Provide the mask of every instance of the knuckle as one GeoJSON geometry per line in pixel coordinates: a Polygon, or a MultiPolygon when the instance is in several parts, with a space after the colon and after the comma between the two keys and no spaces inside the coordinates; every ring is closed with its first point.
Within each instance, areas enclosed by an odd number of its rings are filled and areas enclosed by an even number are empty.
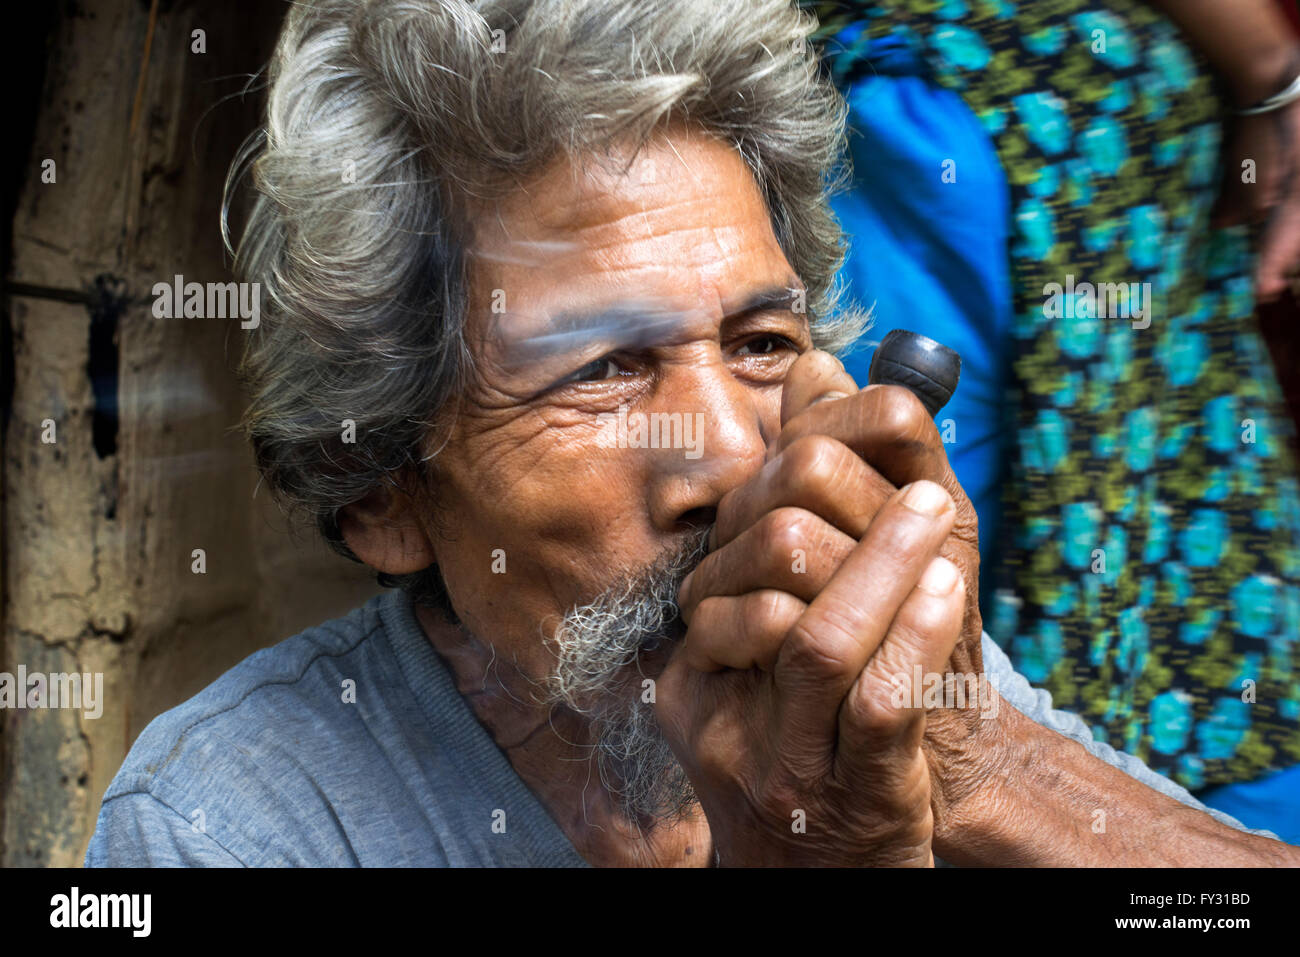
{"type": "Polygon", "coordinates": [[[899,707],[895,700],[894,686],[887,680],[864,680],[854,688],[851,715],[859,731],[877,740],[886,740],[897,734],[914,718],[907,707],[899,707]]]}
{"type": "Polygon", "coordinates": [[[778,479],[782,491],[789,492],[804,488],[824,488],[831,485],[844,468],[844,453],[853,454],[843,444],[828,436],[819,433],[801,437],[789,446],[783,454],[781,467],[778,479]]]}
{"type": "Polygon", "coordinates": [[[760,552],[771,560],[784,561],[790,553],[799,548],[806,548],[813,537],[816,516],[802,509],[790,507],[781,507],[770,512],[761,520],[758,532],[760,552]]]}
{"type": "Polygon", "coordinates": [[[741,626],[745,637],[752,640],[763,637],[778,629],[783,631],[789,617],[789,607],[785,593],[775,590],[767,590],[748,596],[744,601],[741,626]]]}
{"type": "Polygon", "coordinates": [[[816,623],[809,622],[806,617],[796,622],[788,632],[781,652],[783,663],[786,667],[816,678],[839,677],[849,670],[855,641],[849,622],[836,613],[824,611],[816,623]]]}

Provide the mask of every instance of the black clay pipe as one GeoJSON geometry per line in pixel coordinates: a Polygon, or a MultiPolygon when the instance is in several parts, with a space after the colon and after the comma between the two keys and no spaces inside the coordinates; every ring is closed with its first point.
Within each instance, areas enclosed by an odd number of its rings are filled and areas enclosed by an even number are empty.
{"type": "Polygon", "coordinates": [[[932,417],[949,401],[957,386],[961,369],[961,360],[958,353],[929,338],[907,330],[895,329],[886,335],[874,354],[868,375],[868,383],[900,385],[910,389],[920,400],[932,417]]]}

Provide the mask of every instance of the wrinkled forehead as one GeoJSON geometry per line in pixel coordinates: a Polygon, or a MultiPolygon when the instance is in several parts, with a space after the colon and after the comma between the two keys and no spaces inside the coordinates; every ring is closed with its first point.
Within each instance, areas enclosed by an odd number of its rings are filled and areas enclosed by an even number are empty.
{"type": "Polygon", "coordinates": [[[471,318],[487,348],[511,351],[577,346],[584,337],[630,332],[641,346],[686,324],[709,321],[746,307],[757,296],[781,295],[795,280],[773,231],[767,206],[748,166],[734,147],[701,133],[680,129],[666,132],[634,151],[615,152],[598,160],[564,158],[519,189],[485,207],[474,217],[471,256],[471,318]]]}

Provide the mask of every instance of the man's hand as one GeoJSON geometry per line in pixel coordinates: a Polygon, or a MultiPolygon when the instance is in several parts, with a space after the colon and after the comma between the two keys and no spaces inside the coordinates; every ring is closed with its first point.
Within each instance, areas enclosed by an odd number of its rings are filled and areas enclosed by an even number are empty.
{"type": "MultiPolygon", "coordinates": [[[[979,563],[977,515],[953,473],[934,422],[911,391],[897,386],[870,386],[860,391],[837,358],[816,350],[800,357],[786,378],[781,413],[782,430],[770,447],[767,464],[752,480],[726,494],[720,503],[710,548],[715,551],[686,582],[680,598],[687,615],[709,594],[742,594],[741,587],[753,589],[763,577],[740,535],[777,510],[794,507],[812,513],[841,534],[805,546],[810,559],[815,548],[820,556],[799,575],[788,574],[789,561],[770,584],[808,601],[824,588],[852,543],[860,539],[885,501],[899,488],[922,479],[940,484],[954,500],[954,526],[939,552],[962,570],[966,603],[961,640],[943,670],[961,676],[982,674],[981,623],[978,600],[979,563]],[[728,581],[721,570],[732,567],[738,570],[728,581]]],[[[933,773],[932,799],[937,828],[942,828],[950,813],[978,787],[986,770],[977,759],[976,735],[982,730],[979,708],[931,710],[923,746],[933,773]]],[[[857,600],[871,601],[866,591],[857,600]]]]}
{"type": "MultiPolygon", "coordinates": [[[[787,377],[782,406],[782,430],[760,474],[722,498],[708,556],[684,584],[678,599],[690,630],[665,679],[660,718],[698,789],[720,847],[728,813],[741,805],[734,790],[754,787],[738,764],[758,753],[748,775],[778,785],[776,801],[763,811],[787,840],[797,802],[781,787],[811,783],[837,764],[847,770],[830,783],[851,806],[872,813],[843,792],[847,778],[881,757],[879,744],[854,757],[847,746],[882,734],[893,735],[887,775],[864,774],[860,800],[866,801],[905,767],[911,775],[922,769],[911,742],[928,719],[886,707],[875,730],[829,737],[781,734],[782,752],[761,744],[770,727],[739,741],[723,716],[700,723],[716,710],[769,716],[762,725],[820,720],[825,735],[832,704],[846,708],[838,720],[861,721],[850,702],[864,693],[876,708],[894,698],[896,676],[952,670],[979,673],[978,552],[974,512],[949,469],[937,432],[917,399],[904,389],[883,387],[859,391],[840,363],[824,352],[801,356],[787,377]],[[934,569],[955,572],[960,579],[940,604],[922,589],[907,597],[936,551],[948,557],[934,569]],[[918,525],[916,513],[901,503],[900,486],[913,493],[929,489],[946,504],[928,530],[918,525]],[[728,759],[712,769],[721,820],[710,809],[707,764],[719,758],[728,759]],[[788,698],[789,690],[821,697],[814,712],[788,698]],[[723,741],[722,754],[708,755],[709,740],[692,740],[694,734],[723,741]],[[852,646],[822,647],[828,640],[852,646]]],[[[843,823],[834,836],[842,863],[868,863],[892,832],[872,833],[871,846],[846,841],[843,823]]],[[[818,849],[810,831],[791,847],[785,839],[774,845],[814,857],[818,849]]],[[[940,726],[971,719],[930,712],[940,726]]],[[[951,803],[942,792],[929,793],[934,809],[951,803]]],[[[922,784],[904,775],[909,801],[922,784]]],[[[827,808],[834,817],[851,820],[850,810],[827,808]]]]}
{"type": "Polygon", "coordinates": [[[659,680],[657,720],[695,787],[723,865],[932,865],[930,772],[921,748],[926,712],[896,702],[894,676],[942,669],[961,635],[966,592],[959,570],[938,554],[957,516],[950,496],[935,483],[920,482],[890,496],[856,542],[805,508],[781,507],[765,515],[700,565],[682,592],[708,587],[710,596],[683,608],[688,633],[659,680]],[[805,590],[798,578],[799,553],[829,581],[815,595],[805,590]]]}

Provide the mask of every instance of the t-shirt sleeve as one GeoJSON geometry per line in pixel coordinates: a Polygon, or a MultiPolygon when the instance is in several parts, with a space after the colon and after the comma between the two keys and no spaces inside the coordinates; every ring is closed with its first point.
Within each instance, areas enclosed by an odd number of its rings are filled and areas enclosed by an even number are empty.
{"type": "Polygon", "coordinates": [[[1037,723],[1079,743],[1094,756],[1119,769],[1145,785],[1184,804],[1206,812],[1218,821],[1239,830],[1274,839],[1278,836],[1270,831],[1251,829],[1225,813],[1209,808],[1197,800],[1184,788],[1151,769],[1137,757],[1116,750],[1108,744],[1094,739],[1085,721],[1077,714],[1052,708],[1052,697],[1046,690],[1033,688],[1025,677],[1016,671],[1004,651],[984,633],[982,644],[985,673],[989,681],[1006,702],[1037,723]]]}
{"type": "Polygon", "coordinates": [[[200,821],[192,821],[148,793],[131,792],[110,798],[104,803],[84,860],[85,867],[243,867],[243,863],[203,831],[200,821]]]}

